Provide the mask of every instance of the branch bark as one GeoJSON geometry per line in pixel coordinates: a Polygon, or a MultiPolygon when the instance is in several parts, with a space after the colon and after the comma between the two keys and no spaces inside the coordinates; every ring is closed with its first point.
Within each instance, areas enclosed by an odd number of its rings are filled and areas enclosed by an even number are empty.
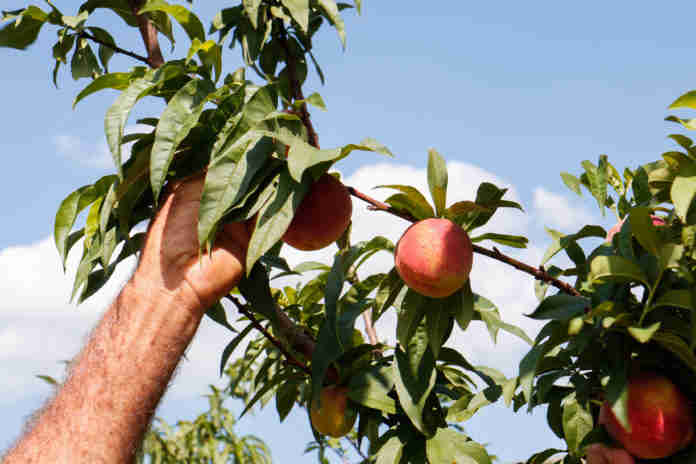
{"type": "MultiPolygon", "coordinates": [[[[541,268],[536,268],[520,261],[514,259],[502,253],[496,248],[490,250],[474,244],[473,251],[509,265],[521,271],[531,275],[536,279],[543,281],[555,287],[565,293],[574,296],[581,296],[580,292],[570,285],[552,276],[541,268]]],[[[417,222],[416,218],[407,213],[402,212],[395,209],[389,205],[372,198],[352,187],[348,187],[349,192],[357,198],[369,204],[369,210],[382,211],[394,215],[410,222],[417,222]]]]}
{"type": "Polygon", "coordinates": [[[129,4],[133,13],[136,17],[141,35],[147,52],[147,56],[146,61],[151,68],[159,68],[164,62],[164,61],[158,41],[157,30],[146,14],[139,14],[139,12],[144,3],[144,0],[129,0],[129,4]]]}

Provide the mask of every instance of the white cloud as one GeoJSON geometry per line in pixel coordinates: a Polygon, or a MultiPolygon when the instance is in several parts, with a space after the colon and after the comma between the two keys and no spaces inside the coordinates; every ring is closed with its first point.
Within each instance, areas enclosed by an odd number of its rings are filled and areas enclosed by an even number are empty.
{"type": "MultiPolygon", "coordinates": [[[[48,238],[38,243],[0,250],[0,291],[4,298],[0,305],[0,361],[8,374],[0,388],[0,397],[5,404],[30,395],[47,395],[50,391],[34,375],[47,374],[59,377],[63,369],[59,361],[72,358],[84,342],[87,335],[131,271],[133,262],[124,267],[115,281],[78,308],[68,303],[78,252],[71,254],[68,265],[68,274],[64,275],[52,239],[48,238]]],[[[532,278],[496,261],[477,254],[472,275],[474,290],[498,304],[504,321],[522,326],[532,337],[537,328],[534,322],[523,317],[535,306],[532,278]]],[[[218,370],[221,351],[234,335],[205,318],[200,329],[179,369],[163,403],[167,405],[205,393],[209,384],[220,384],[218,370]]],[[[526,345],[512,336],[500,332],[497,345],[493,345],[481,323],[472,323],[471,328],[464,334],[456,330],[448,344],[461,350],[472,362],[497,367],[510,376],[516,373],[518,361],[526,349],[526,345]]],[[[385,189],[372,190],[377,185],[397,182],[415,185],[428,197],[428,193],[425,170],[397,164],[380,164],[363,167],[344,179],[345,183],[381,200],[393,193],[385,189]]],[[[473,199],[479,183],[485,180],[511,189],[506,197],[519,202],[517,190],[507,182],[475,166],[463,163],[449,163],[449,203],[473,199]]],[[[367,210],[366,204],[354,199],[354,241],[369,239],[377,233],[396,241],[408,226],[407,222],[384,213],[367,210]]],[[[526,235],[531,221],[518,210],[506,209],[498,213],[488,229],[497,232],[526,235]]],[[[291,264],[309,260],[322,260],[329,263],[335,248],[309,253],[300,252],[285,246],[284,253],[291,264]]],[[[388,271],[393,265],[392,256],[382,251],[369,260],[362,274],[388,271]]],[[[387,314],[376,324],[380,337],[393,342],[395,329],[394,314],[387,314]]],[[[538,248],[508,253],[529,263],[538,262],[542,253],[538,248]]],[[[232,322],[237,316],[231,308],[227,316],[232,322]]],[[[356,326],[363,328],[360,320],[356,326]]]]}
{"type": "Polygon", "coordinates": [[[537,187],[533,193],[533,202],[536,214],[538,214],[545,225],[560,229],[560,231],[570,233],[574,232],[585,224],[592,223],[597,220],[588,210],[581,206],[573,205],[569,199],[565,196],[551,192],[541,187],[537,187]]]}
{"type": "MultiPolygon", "coordinates": [[[[103,170],[114,170],[114,163],[111,153],[105,140],[98,142],[86,142],[77,136],[64,134],[53,137],[53,142],[59,154],[66,158],[88,167],[103,170]]],[[[151,132],[153,128],[150,126],[139,124],[124,128],[124,134],[128,134],[140,132],[151,132]]],[[[130,153],[130,147],[133,142],[122,145],[122,159],[127,159],[130,153]]]]}

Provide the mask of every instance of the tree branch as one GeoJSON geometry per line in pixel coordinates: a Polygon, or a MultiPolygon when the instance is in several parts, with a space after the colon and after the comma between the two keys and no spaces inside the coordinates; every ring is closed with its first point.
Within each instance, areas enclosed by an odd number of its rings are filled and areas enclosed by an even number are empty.
{"type": "MultiPolygon", "coordinates": [[[[277,333],[282,339],[286,340],[293,350],[303,355],[306,359],[311,361],[315,348],[316,344],[312,337],[299,327],[276,305],[271,308],[275,315],[275,324],[274,328],[277,333]]],[[[227,294],[226,298],[232,302],[242,314],[249,318],[255,328],[261,332],[285,357],[289,363],[298,367],[311,376],[311,369],[305,364],[298,360],[283,346],[282,342],[274,337],[263,327],[249,310],[247,305],[243,304],[235,297],[227,294]]],[[[335,368],[330,367],[326,374],[326,378],[329,383],[334,383],[338,381],[338,373],[335,368]]]]}
{"type": "Polygon", "coordinates": [[[88,39],[96,43],[111,49],[115,52],[128,56],[144,63],[149,64],[148,58],[130,51],[121,48],[115,45],[101,40],[91,35],[85,31],[82,31],[79,35],[79,37],[88,39]]]}
{"type": "MultiPolygon", "coordinates": [[[[296,62],[297,58],[292,53],[288,43],[287,32],[284,25],[280,22],[280,34],[279,41],[285,52],[291,90],[293,93],[292,97],[295,101],[300,100],[304,100],[304,96],[302,91],[301,84],[298,79],[297,75],[296,62]]],[[[316,132],[311,121],[311,118],[307,108],[307,104],[303,102],[300,107],[299,112],[300,119],[307,130],[310,145],[319,148],[318,134],[316,132]]]]}
{"type": "MultiPolygon", "coordinates": [[[[509,265],[557,288],[567,294],[575,296],[581,296],[580,292],[570,285],[552,276],[541,268],[536,268],[527,264],[514,259],[502,253],[496,248],[490,250],[477,245],[473,244],[473,251],[509,265]]],[[[348,187],[350,194],[369,204],[371,210],[382,211],[397,216],[410,222],[417,222],[416,218],[407,213],[402,212],[359,191],[352,187],[348,187]]]]}
{"type": "Polygon", "coordinates": [[[129,4],[133,13],[136,17],[142,38],[148,55],[146,61],[151,68],[159,68],[164,62],[158,40],[157,31],[154,24],[145,14],[138,14],[145,0],[129,0],[129,4]]]}
{"type": "Polygon", "coordinates": [[[263,327],[251,312],[247,309],[247,305],[243,304],[236,297],[229,295],[225,297],[236,306],[239,312],[248,318],[253,326],[260,332],[277,348],[286,359],[288,363],[299,368],[309,375],[311,375],[311,371],[307,365],[298,360],[274,337],[263,327]]]}

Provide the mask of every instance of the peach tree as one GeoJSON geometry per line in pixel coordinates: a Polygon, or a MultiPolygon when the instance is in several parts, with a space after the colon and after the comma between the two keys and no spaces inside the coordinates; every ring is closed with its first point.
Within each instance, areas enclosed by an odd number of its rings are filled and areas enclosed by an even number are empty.
{"type": "MultiPolygon", "coordinates": [[[[26,50],[44,27],[56,30],[54,83],[62,65],[68,66],[73,78],[89,80],[74,102],[109,88],[120,92],[105,114],[105,133],[116,171],[74,191],[61,202],[55,220],[55,243],[64,263],[70,251],[81,254],[72,295],[78,303],[96,293],[112,276],[117,265],[141,249],[144,223],[151,218],[168,183],[195,175],[205,176],[198,226],[200,253],[207,253],[220,227],[230,221],[246,222],[251,234],[244,278],[237,288],[206,312],[209,317],[232,332],[221,357],[219,369],[230,377],[225,394],[244,399],[245,410],[273,401],[282,422],[294,407],[306,408],[316,440],[310,446],[324,463],[328,448],[342,455],[349,445],[368,463],[490,463],[485,447],[463,432],[462,425],[483,407],[501,400],[514,411],[545,406],[550,429],[565,442],[566,448],[541,450],[527,461],[538,464],[557,454],[567,463],[579,463],[593,442],[623,447],[635,456],[677,463],[694,460],[692,400],[696,395],[696,259],[696,146],[683,134],[670,135],[678,147],[654,162],[618,171],[603,154],[596,164],[584,160],[580,174],[561,173],[564,183],[579,196],[586,190],[601,209],[615,212],[618,224],[610,234],[598,225],[588,225],[573,233],[548,230],[553,242],[539,266],[519,262],[496,247],[525,248],[527,238],[480,230],[501,208],[523,208],[505,197],[506,189],[482,182],[474,198],[447,198],[448,177],[444,159],[433,149],[427,159],[427,178],[431,200],[411,185],[386,185],[396,192],[383,203],[345,184],[329,172],[333,165],[357,150],[392,156],[386,147],[372,138],[344,146],[322,149],[308,107],[325,108],[318,92],[305,96],[304,84],[310,71],[325,79],[312,47],[316,32],[331,26],[345,44],[344,11],[361,9],[361,0],[350,4],[327,0],[247,0],[220,10],[207,31],[190,6],[158,0],[88,0],[67,15],[49,0],[47,9],[33,5],[3,13],[0,46],[26,50]],[[529,308],[529,317],[547,322],[534,339],[504,321],[494,302],[474,292],[469,277],[473,253],[503,262],[536,280],[537,308],[529,308]],[[455,327],[465,332],[473,324],[484,324],[494,339],[501,329],[528,341],[530,350],[519,362],[518,376],[509,378],[491,367],[472,365],[463,354],[446,344],[455,327]],[[398,245],[379,235],[355,244],[350,235],[351,196],[379,214],[392,214],[413,225],[398,245]],[[142,55],[122,48],[109,30],[93,25],[101,14],[114,15],[141,34],[146,52],[142,55]],[[283,256],[286,246],[312,250],[331,243],[338,245],[332,263],[307,262],[291,267],[283,256]],[[132,109],[143,98],[165,103],[162,113],[136,121],[148,130],[123,135],[132,109]],[[174,45],[173,22],[180,25],[191,43],[178,59],[165,60],[158,41],[163,35],[174,45]],[[375,253],[396,254],[392,271],[359,277],[358,271],[375,253]],[[381,343],[372,324],[389,311],[396,315],[395,346],[381,343]],[[224,46],[240,50],[244,66],[223,76],[224,46]],[[113,54],[127,55],[139,65],[118,72],[108,69],[113,54]],[[274,287],[275,278],[301,276],[296,286],[274,287]],[[359,317],[364,319],[367,337],[354,328],[359,317]],[[85,223],[76,229],[77,216],[86,211],[85,223]]],[[[673,108],[696,108],[696,92],[677,98],[673,108]]],[[[696,123],[670,115],[668,119],[691,130],[696,123]]]]}

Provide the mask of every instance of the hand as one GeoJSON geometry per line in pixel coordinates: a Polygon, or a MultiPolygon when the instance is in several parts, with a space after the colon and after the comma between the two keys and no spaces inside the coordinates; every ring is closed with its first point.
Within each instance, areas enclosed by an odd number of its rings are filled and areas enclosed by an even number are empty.
{"type": "Polygon", "coordinates": [[[616,448],[610,448],[602,444],[595,443],[589,446],[586,451],[586,456],[587,464],[635,464],[634,458],[624,449],[616,448]]]}
{"type": "Polygon", "coordinates": [[[232,289],[243,276],[245,258],[249,240],[249,232],[243,223],[231,223],[223,226],[218,235],[212,253],[199,253],[199,244],[197,236],[198,215],[204,179],[201,175],[173,184],[160,209],[150,225],[139,265],[133,280],[144,293],[155,297],[169,297],[193,311],[204,311],[232,289]]]}

